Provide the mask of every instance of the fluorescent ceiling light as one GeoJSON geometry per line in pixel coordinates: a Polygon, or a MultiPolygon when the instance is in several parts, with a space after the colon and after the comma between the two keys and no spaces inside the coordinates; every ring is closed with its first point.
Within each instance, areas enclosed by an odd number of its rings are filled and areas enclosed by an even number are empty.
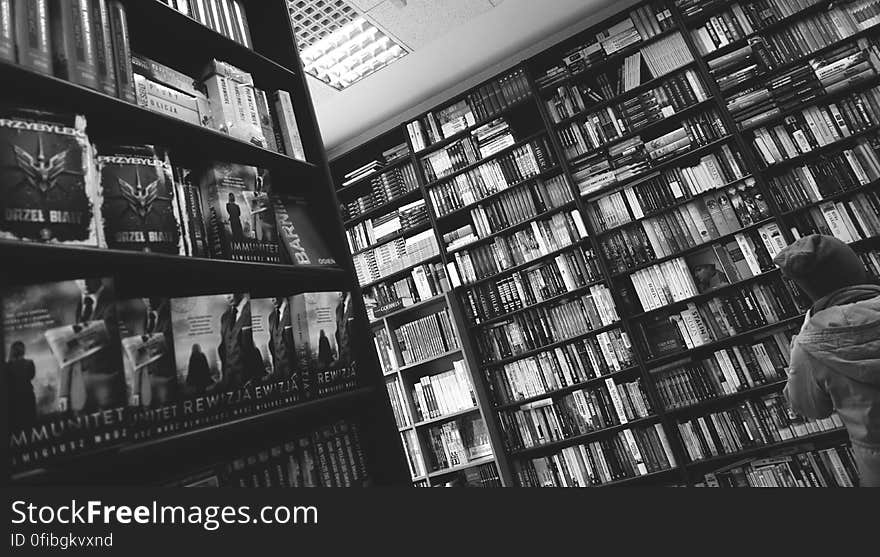
{"type": "Polygon", "coordinates": [[[289,5],[302,61],[307,73],[340,91],[406,55],[408,51],[401,45],[359,14],[343,0],[289,0],[289,5]]]}

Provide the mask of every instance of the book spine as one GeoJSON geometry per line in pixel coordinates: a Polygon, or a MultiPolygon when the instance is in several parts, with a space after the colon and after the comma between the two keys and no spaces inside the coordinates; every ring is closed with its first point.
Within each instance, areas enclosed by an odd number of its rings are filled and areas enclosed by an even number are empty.
{"type": "Polygon", "coordinates": [[[14,30],[15,43],[18,55],[18,63],[33,70],[49,75],[53,74],[53,67],[50,26],[49,0],[14,0],[12,15],[15,21],[14,30]]]}
{"type": "Polygon", "coordinates": [[[108,0],[114,57],[117,90],[116,94],[119,98],[132,103],[136,103],[134,78],[131,60],[131,51],[126,7],[118,0],[108,0]]]}
{"type": "Polygon", "coordinates": [[[97,64],[92,15],[88,0],[56,0],[51,4],[50,17],[52,36],[51,42],[54,60],[54,69],[57,75],[74,83],[95,89],[99,89],[97,64]]]}
{"type": "Polygon", "coordinates": [[[288,155],[300,160],[305,160],[305,153],[292,102],[289,92],[284,91],[277,91],[274,96],[276,114],[278,118],[277,122],[281,130],[284,141],[285,150],[288,155]]]}

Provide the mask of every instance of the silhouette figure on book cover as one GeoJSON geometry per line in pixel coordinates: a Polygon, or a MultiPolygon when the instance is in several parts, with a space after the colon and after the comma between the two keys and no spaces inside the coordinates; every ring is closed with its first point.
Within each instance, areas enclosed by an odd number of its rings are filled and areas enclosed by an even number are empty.
{"type": "Polygon", "coordinates": [[[231,239],[235,242],[240,242],[245,240],[245,235],[242,224],[242,211],[237,203],[235,194],[230,192],[228,195],[228,201],[226,205],[226,211],[228,215],[229,223],[231,231],[231,239]]]}
{"type": "Polygon", "coordinates": [[[7,374],[9,382],[10,429],[14,431],[32,425],[36,419],[36,397],[33,382],[36,376],[36,368],[33,360],[26,358],[26,345],[20,341],[16,341],[11,344],[9,360],[7,364],[7,374]]]}
{"type": "Polygon", "coordinates": [[[235,293],[227,296],[228,308],[221,318],[221,341],[218,348],[225,385],[227,389],[237,389],[256,379],[261,379],[263,375],[262,360],[253,342],[251,312],[248,295],[240,293],[235,293]]]}
{"type": "Polygon", "coordinates": [[[277,296],[273,301],[274,309],[269,316],[269,323],[270,341],[268,345],[272,360],[272,364],[275,377],[281,379],[289,377],[292,371],[294,352],[290,306],[286,298],[277,296]]]}

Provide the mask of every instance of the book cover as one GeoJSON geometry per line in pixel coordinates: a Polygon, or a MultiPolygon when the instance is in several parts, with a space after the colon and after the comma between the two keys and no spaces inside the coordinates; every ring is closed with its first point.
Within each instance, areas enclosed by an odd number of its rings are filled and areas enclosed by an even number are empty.
{"type": "Polygon", "coordinates": [[[111,35],[116,78],[116,93],[117,97],[131,103],[136,103],[131,56],[130,38],[128,28],[128,17],[126,7],[118,0],[108,0],[108,7],[110,11],[110,17],[111,35]]]}
{"type": "Polygon", "coordinates": [[[296,355],[297,373],[306,395],[312,398],[329,395],[353,388],[357,382],[354,363],[351,358],[351,322],[353,318],[353,307],[350,294],[341,292],[300,293],[290,299],[294,343],[296,355]]]}
{"type": "MultiPolygon", "coordinates": [[[[117,313],[127,388],[128,405],[136,410],[160,408],[174,403],[181,397],[175,365],[170,299],[158,297],[144,297],[121,300],[117,303],[117,313]]],[[[135,416],[136,426],[138,421],[135,416]]]]}
{"type": "Polygon", "coordinates": [[[252,322],[249,296],[241,293],[234,294],[179,298],[172,299],[171,312],[176,373],[186,396],[195,396],[224,391],[233,391],[264,376],[264,366],[254,344],[252,332],[252,322]]]}
{"type": "Polygon", "coordinates": [[[13,17],[12,4],[14,0],[0,0],[0,60],[14,63],[16,61],[15,38],[14,30],[15,24],[13,17]]]}
{"type": "Polygon", "coordinates": [[[28,468],[60,456],[119,442],[124,438],[125,381],[121,356],[112,279],[89,278],[44,284],[9,287],[3,293],[3,340],[7,360],[3,365],[9,388],[10,446],[13,468],[28,468]]]}
{"type": "Polygon", "coordinates": [[[14,19],[14,32],[18,63],[23,66],[42,73],[52,75],[53,69],[49,17],[49,0],[14,0],[12,15],[14,19]]]}
{"type": "Polygon", "coordinates": [[[251,298],[251,307],[254,344],[260,353],[266,378],[275,381],[283,381],[293,377],[296,364],[290,299],[283,296],[269,298],[251,298]]]}
{"type": "Polygon", "coordinates": [[[701,294],[724,286],[730,284],[730,279],[727,275],[713,248],[708,248],[695,253],[686,257],[686,262],[694,279],[694,283],[698,290],[701,294]]]}
{"type": "Polygon", "coordinates": [[[77,84],[95,89],[99,89],[96,46],[89,0],[52,0],[50,4],[50,18],[51,42],[54,70],[57,76],[77,84]]]}
{"type": "Polygon", "coordinates": [[[281,247],[281,257],[284,262],[293,265],[336,265],[337,263],[312,219],[309,204],[305,198],[295,196],[275,194],[271,200],[281,247]]]}
{"type": "Polygon", "coordinates": [[[116,96],[116,70],[113,49],[113,40],[110,19],[110,14],[107,0],[88,0],[91,13],[91,17],[95,47],[96,70],[98,82],[102,91],[110,96],[116,96]]]}
{"type": "Polygon", "coordinates": [[[98,246],[100,242],[98,220],[95,212],[100,205],[100,194],[93,162],[93,154],[86,133],[86,124],[83,116],[57,114],[27,109],[0,108],[0,238],[40,242],[98,246]]]}
{"type": "Polygon", "coordinates": [[[650,353],[655,358],[685,350],[686,346],[678,327],[668,315],[657,315],[646,319],[642,326],[645,340],[650,353]]]}
{"type": "Polygon", "coordinates": [[[200,171],[198,181],[204,201],[204,213],[212,257],[230,260],[269,263],[280,263],[281,259],[274,216],[263,177],[257,168],[238,164],[217,162],[200,171]]]}
{"type": "Polygon", "coordinates": [[[170,161],[162,150],[151,146],[99,146],[97,160],[103,199],[102,209],[104,237],[108,247],[115,249],[173,254],[182,254],[180,228],[175,203],[175,188],[170,161]]]}

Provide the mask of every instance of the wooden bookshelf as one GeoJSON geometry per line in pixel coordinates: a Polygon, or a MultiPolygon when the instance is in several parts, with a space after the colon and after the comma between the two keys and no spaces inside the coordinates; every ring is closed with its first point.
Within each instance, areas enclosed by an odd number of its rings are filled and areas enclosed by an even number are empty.
{"type": "MultiPolygon", "coordinates": [[[[752,35],[702,56],[690,31],[731,6],[729,2],[706,2],[704,8],[686,17],[674,0],[665,1],[674,27],[614,53],[576,73],[566,73],[540,85],[545,70],[561,64],[562,58],[590,37],[624,19],[624,11],[602,22],[594,22],[560,43],[496,75],[494,80],[522,67],[529,79],[533,102],[524,102],[494,116],[510,120],[511,127],[529,111],[536,111],[544,126],[528,137],[548,137],[558,164],[536,176],[512,184],[449,214],[439,214],[431,204],[427,189],[436,184],[423,182],[423,197],[428,201],[432,227],[441,248],[440,258],[444,264],[452,262],[456,253],[490,243],[506,234],[526,227],[521,222],[449,250],[441,237],[469,220],[469,211],[531,182],[561,175],[567,180],[574,201],[563,208],[537,212],[527,223],[573,207],[583,215],[590,236],[526,262],[458,287],[449,294],[450,307],[464,305],[464,290],[491,284],[554,259],[557,255],[580,248],[592,248],[598,257],[602,277],[592,284],[607,284],[621,319],[612,324],[495,360],[480,355],[474,334],[531,309],[538,309],[583,293],[588,287],[573,290],[464,328],[463,349],[481,394],[480,405],[491,428],[497,460],[506,485],[516,485],[515,463],[536,455],[548,455],[560,449],[607,437],[640,425],[662,424],[675,461],[671,468],[609,482],[601,486],[654,485],[692,485],[701,480],[703,473],[738,459],[759,457],[785,448],[844,442],[846,436],[839,431],[818,433],[691,462],[675,421],[733,407],[745,400],[781,392],[785,381],[775,380],[744,390],[680,407],[667,408],[662,404],[652,371],[672,363],[696,361],[714,351],[795,327],[804,319],[801,313],[676,353],[650,357],[638,341],[641,323],[666,311],[680,310],[748,287],[781,278],[777,269],[765,270],[751,277],[648,311],[629,311],[617,286],[635,271],[692,254],[711,246],[733,240],[736,234],[754,231],[769,223],[777,223],[789,244],[794,240],[791,228],[794,218],[825,202],[843,200],[862,192],[876,190],[877,182],[851,187],[817,202],[782,210],[770,191],[769,181],[778,171],[810,160],[811,156],[830,153],[876,131],[876,126],[823,148],[772,167],[761,164],[751,142],[751,130],[741,130],[726,106],[728,96],[858,39],[880,35],[877,27],[866,29],[799,58],[773,67],[766,74],[722,91],[709,72],[708,61],[746,45],[750,37],[770,35],[806,17],[828,11],[835,3],[824,0],[757,28],[752,35]],[[753,184],[768,205],[770,215],[736,230],[667,256],[635,265],[623,271],[613,271],[600,246],[601,239],[695,201],[746,183],[753,184]],[[497,415],[531,403],[559,399],[578,390],[604,384],[606,379],[625,381],[640,380],[652,408],[651,416],[519,451],[506,451],[497,415]],[[614,330],[624,331],[634,347],[634,363],[622,370],[518,400],[503,402],[492,397],[488,375],[507,365],[614,330]],[[742,175],[716,188],[681,197],[655,211],[608,228],[596,230],[587,212],[599,199],[643,181],[648,176],[696,161],[725,144],[736,154],[742,175]],[[573,179],[573,169],[592,155],[626,139],[661,134],[686,117],[712,110],[717,112],[725,129],[716,139],[650,163],[650,169],[582,196],[573,179]],[[561,128],[582,122],[591,114],[636,97],[660,85],[672,75],[689,70],[695,72],[709,98],[684,108],[656,123],[626,132],[611,141],[568,160],[559,135],[561,128]],[[651,43],[680,32],[692,60],[663,76],[654,76],[613,97],[587,103],[585,110],[554,121],[547,104],[559,87],[585,83],[599,73],[614,69],[628,56],[651,43]]],[[[877,78],[813,99],[806,106],[830,101],[877,84],[877,78]]],[[[372,141],[333,161],[338,178],[355,166],[346,160],[371,150],[372,141]]],[[[413,155],[419,171],[419,158],[467,136],[476,126],[471,126],[413,155]]],[[[871,238],[852,243],[856,250],[877,249],[879,238],[871,238]]],[[[484,163],[484,159],[435,182],[441,183],[484,163]]],[[[406,124],[384,134],[407,139],[406,124]]],[[[759,126],[781,121],[800,107],[781,113],[759,126]]],[[[435,111],[469,95],[465,93],[436,106],[435,111]]],[[[650,4],[642,1],[629,10],[650,4]]],[[[471,90],[478,91],[491,79],[471,90]]]]}
{"type": "MultiPolygon", "coordinates": [[[[369,325],[345,239],[328,163],[294,36],[286,0],[243,1],[255,45],[251,50],[156,0],[122,0],[128,14],[132,51],[198,78],[211,59],[229,62],[252,74],[258,87],[291,93],[307,161],[299,160],[241,141],[223,133],[157,114],[123,100],[6,62],[0,63],[0,80],[17,85],[4,88],[3,102],[86,115],[90,140],[146,143],[169,147],[174,164],[190,165],[218,160],[269,168],[281,193],[302,195],[310,199],[314,222],[339,264],[334,267],[273,265],[80,247],[0,241],[0,256],[5,263],[0,286],[67,280],[98,274],[114,277],[118,293],[133,295],[189,296],[237,291],[269,292],[350,291],[355,305],[352,352],[357,371],[358,387],[350,391],[280,407],[142,441],[129,441],[111,448],[77,455],[12,476],[8,462],[3,461],[5,476],[15,484],[42,485],[158,485],[229,461],[247,450],[267,447],[298,431],[305,435],[340,417],[358,424],[371,483],[384,486],[409,485],[409,475],[378,361],[369,338],[369,325]]],[[[5,401],[6,381],[0,388],[5,401]]]]}

